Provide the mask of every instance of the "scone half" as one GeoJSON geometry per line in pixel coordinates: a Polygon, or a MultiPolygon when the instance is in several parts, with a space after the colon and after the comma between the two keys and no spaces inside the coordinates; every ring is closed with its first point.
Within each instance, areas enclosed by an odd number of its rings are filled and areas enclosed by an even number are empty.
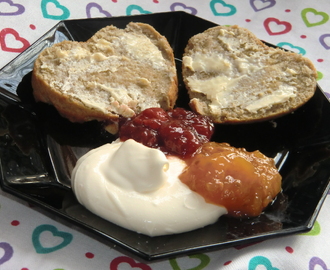
{"type": "Polygon", "coordinates": [[[84,122],[92,120],[105,121],[117,121],[119,117],[131,117],[149,107],[160,107],[166,110],[173,107],[177,98],[178,86],[173,51],[165,37],[161,35],[151,26],[147,24],[130,22],[124,30],[111,25],[100,30],[86,42],[64,41],[45,49],[36,59],[32,75],[33,94],[36,100],[51,104],[57,109],[60,114],[73,122],[84,122]]]}
{"type": "Polygon", "coordinates": [[[307,102],[315,94],[317,73],[315,68],[311,61],[299,54],[267,46],[248,30],[234,25],[236,26],[216,26],[194,36],[188,41],[183,58],[182,73],[185,85],[188,91],[190,99],[190,107],[200,114],[209,116],[216,123],[248,123],[272,119],[291,112],[307,102]]]}

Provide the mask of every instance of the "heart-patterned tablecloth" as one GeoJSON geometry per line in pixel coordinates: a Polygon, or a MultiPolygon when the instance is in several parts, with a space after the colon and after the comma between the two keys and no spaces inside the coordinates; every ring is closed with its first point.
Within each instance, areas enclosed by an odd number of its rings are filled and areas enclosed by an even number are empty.
{"type": "MultiPolygon", "coordinates": [[[[89,269],[108,269],[113,270],[136,269],[148,270],[153,269],[192,270],[213,269],[244,270],[330,270],[330,228],[329,224],[330,214],[330,199],[326,199],[313,229],[308,233],[269,240],[246,246],[152,262],[144,262],[105,243],[100,239],[49,213],[12,196],[0,191],[0,269],[13,270],[25,270],[46,269],[50,270],[89,269]]],[[[330,70],[329,66],[330,56],[330,0],[240,0],[178,0],[81,0],[77,1],[61,0],[43,0],[35,1],[13,0],[0,0],[0,68],[22,52],[60,20],[82,18],[105,17],[175,11],[184,11],[222,25],[236,24],[250,29],[261,39],[301,54],[312,60],[318,71],[318,83],[328,97],[330,97],[330,70]]]]}

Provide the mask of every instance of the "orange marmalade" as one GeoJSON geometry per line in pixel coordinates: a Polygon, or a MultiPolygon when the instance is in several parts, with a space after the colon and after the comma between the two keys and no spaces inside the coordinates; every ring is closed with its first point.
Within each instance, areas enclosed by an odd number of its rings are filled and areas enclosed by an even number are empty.
{"type": "Polygon", "coordinates": [[[275,166],[274,160],[267,157],[258,151],[248,152],[243,148],[235,148],[226,143],[209,142],[202,145],[198,153],[190,158],[186,159],[187,164],[186,168],[179,177],[182,182],[186,184],[189,188],[203,196],[207,202],[226,207],[229,215],[237,217],[252,217],[260,215],[265,207],[271,202],[281,190],[281,182],[282,178],[275,166]]]}

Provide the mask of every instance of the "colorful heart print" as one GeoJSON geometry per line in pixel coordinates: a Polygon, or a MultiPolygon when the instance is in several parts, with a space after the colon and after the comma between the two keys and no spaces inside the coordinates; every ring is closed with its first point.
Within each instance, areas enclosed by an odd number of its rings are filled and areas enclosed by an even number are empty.
{"type": "MultiPolygon", "coordinates": [[[[325,262],[321,259],[317,257],[312,257],[309,263],[309,270],[315,270],[315,266],[318,266],[322,267],[323,270],[329,270],[325,262]]],[[[319,269],[319,268],[320,267],[316,268],[319,269]]]]}
{"type": "Polygon", "coordinates": [[[1,265],[8,261],[12,258],[14,251],[12,247],[9,243],[4,242],[0,242],[0,249],[1,249],[4,251],[0,253],[3,253],[2,257],[0,259],[0,265],[1,265]]]}
{"type": "Polygon", "coordinates": [[[23,5],[14,3],[13,1],[9,0],[0,0],[0,3],[6,3],[8,8],[9,9],[5,8],[6,11],[0,11],[0,16],[14,16],[19,15],[25,12],[25,7],[23,5]]]}
{"type": "Polygon", "coordinates": [[[88,18],[92,18],[92,9],[96,9],[99,14],[104,16],[107,17],[111,17],[111,14],[107,11],[102,8],[103,7],[98,4],[93,2],[89,3],[88,3],[86,7],[86,14],[88,18]]]}
{"type": "MultiPolygon", "coordinates": [[[[321,226],[320,226],[319,222],[316,221],[314,224],[314,225],[311,231],[301,234],[304,235],[315,236],[320,234],[321,230],[321,226]]],[[[317,73],[318,77],[317,80],[320,80],[323,76],[323,74],[322,73],[318,71],[317,73]]]]}
{"type": "Polygon", "coordinates": [[[170,10],[173,11],[177,11],[182,10],[187,12],[193,15],[196,15],[197,14],[197,10],[196,8],[187,6],[183,3],[175,2],[177,3],[173,3],[170,7],[170,10]]]}
{"type": "Polygon", "coordinates": [[[30,45],[29,41],[19,35],[19,33],[15,30],[11,28],[5,28],[1,30],[0,35],[0,41],[1,49],[4,51],[11,52],[20,53],[27,49],[30,45]]]}
{"type": "MultiPolygon", "coordinates": [[[[201,262],[195,267],[191,269],[197,270],[201,270],[205,268],[205,267],[209,265],[210,261],[210,257],[208,255],[204,254],[196,254],[194,255],[190,255],[189,258],[193,259],[197,259],[201,262]]],[[[176,259],[170,259],[169,261],[171,266],[173,270],[181,270],[176,259]]]]}
{"type": "Polygon", "coordinates": [[[292,25],[288,22],[284,21],[280,21],[280,20],[276,18],[270,17],[265,20],[264,23],[263,23],[266,30],[269,35],[278,35],[285,34],[291,31],[292,27],[292,25]]]}
{"type": "Polygon", "coordinates": [[[56,0],[42,0],[41,3],[41,7],[42,13],[44,18],[56,20],[64,20],[69,18],[70,16],[70,12],[68,8],[62,5],[56,0]],[[51,11],[48,10],[51,9],[51,11]]]}
{"type": "Polygon", "coordinates": [[[110,264],[110,270],[118,270],[119,265],[122,264],[127,264],[131,267],[135,269],[140,268],[138,269],[145,270],[152,270],[152,268],[146,264],[137,262],[135,262],[132,258],[124,256],[119,256],[112,260],[110,264]]]}
{"type": "Polygon", "coordinates": [[[212,12],[215,16],[230,16],[234,15],[237,11],[236,7],[232,5],[228,4],[224,1],[220,0],[211,0],[210,5],[212,12]],[[221,8],[221,12],[220,10],[221,8]]]}
{"type": "Polygon", "coordinates": [[[266,270],[279,270],[278,268],[274,267],[273,267],[271,262],[268,258],[261,256],[256,256],[251,259],[249,263],[248,270],[256,270],[258,266],[264,266],[266,270]]]}
{"type": "MultiPolygon", "coordinates": [[[[323,73],[319,71],[317,71],[317,81],[321,80],[323,77],[323,73]]],[[[313,228],[311,232],[315,229],[313,228]]],[[[317,235],[316,233],[315,235],[317,235]]],[[[318,233],[319,235],[319,232],[318,233]]]]}
{"type": "Polygon", "coordinates": [[[276,3],[276,0],[250,0],[250,5],[256,13],[257,12],[258,12],[265,9],[273,7],[276,3]]]}
{"type": "Polygon", "coordinates": [[[126,10],[126,15],[133,15],[134,11],[138,13],[139,14],[151,14],[152,12],[145,10],[140,6],[136,5],[129,5],[126,10]]]}
{"type": "Polygon", "coordinates": [[[37,253],[41,254],[45,254],[53,252],[61,249],[65,247],[70,244],[74,236],[70,233],[61,231],[59,231],[55,226],[46,224],[45,225],[41,225],[35,228],[32,235],[32,239],[33,245],[37,253]],[[61,242],[58,244],[51,247],[44,247],[40,241],[40,237],[42,233],[46,233],[44,232],[50,232],[52,235],[52,237],[60,238],[61,242]]]}
{"type": "Polygon", "coordinates": [[[304,55],[306,54],[306,50],[301,47],[297,46],[294,46],[293,44],[286,42],[281,42],[276,45],[279,47],[281,47],[285,49],[293,51],[299,54],[304,55]]]}
{"type": "Polygon", "coordinates": [[[324,12],[318,11],[312,8],[306,8],[301,11],[301,16],[304,22],[307,27],[311,27],[320,25],[324,24],[329,20],[329,16],[328,14],[324,12]]]}
{"type": "Polygon", "coordinates": [[[319,40],[322,46],[327,50],[329,50],[330,48],[330,34],[324,34],[320,36],[319,40]]]}

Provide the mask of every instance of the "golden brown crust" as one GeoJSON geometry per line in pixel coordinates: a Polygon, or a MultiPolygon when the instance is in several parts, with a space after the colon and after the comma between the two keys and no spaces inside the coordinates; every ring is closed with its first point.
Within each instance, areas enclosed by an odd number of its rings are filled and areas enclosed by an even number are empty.
{"type": "Polygon", "coordinates": [[[311,61],[298,54],[267,46],[248,30],[237,26],[218,26],[209,29],[191,38],[186,46],[184,56],[191,61],[183,61],[182,73],[184,81],[190,97],[190,107],[200,114],[209,116],[215,123],[247,123],[272,119],[285,115],[295,110],[307,102],[315,93],[317,72],[311,61]],[[217,79],[222,88],[214,91],[222,91],[221,94],[209,93],[202,89],[204,84],[213,79],[217,79]],[[217,57],[222,64],[222,68],[214,67],[215,63],[211,61],[212,67],[201,68],[208,65],[204,57],[217,57]],[[263,97],[266,102],[266,95],[273,99],[267,106],[256,105],[255,109],[251,109],[253,104],[257,104],[263,97]],[[278,96],[284,92],[288,97],[278,96]],[[203,82],[198,84],[201,88],[197,89],[196,82],[203,82]],[[215,102],[216,98],[220,100],[215,102]],[[190,62],[195,60],[195,63],[190,62]]]}

